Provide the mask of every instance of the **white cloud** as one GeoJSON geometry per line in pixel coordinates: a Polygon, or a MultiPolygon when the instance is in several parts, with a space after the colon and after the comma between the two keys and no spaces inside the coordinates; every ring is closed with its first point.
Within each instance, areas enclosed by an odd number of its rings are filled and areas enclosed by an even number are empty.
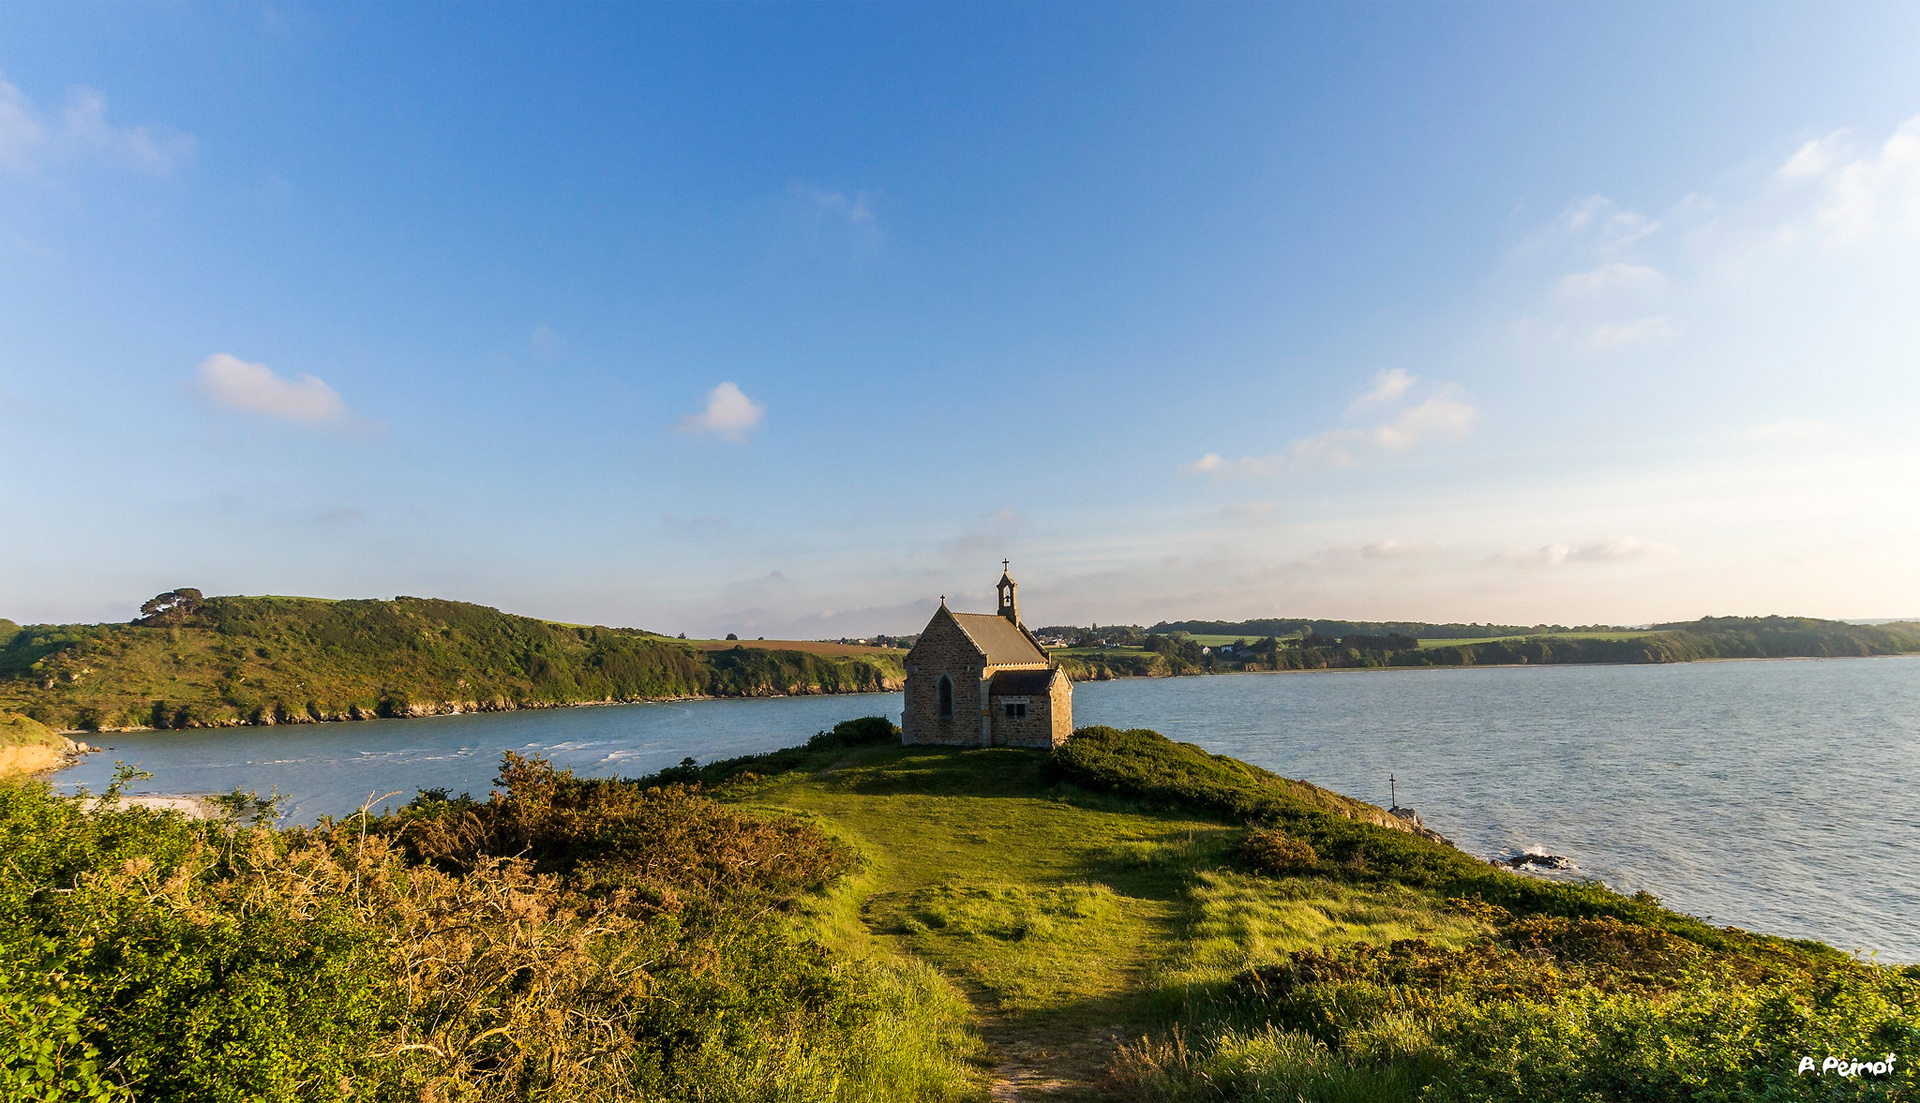
{"type": "Polygon", "coordinates": [[[1390,421],[1363,432],[1360,439],[1384,451],[1403,451],[1423,443],[1461,439],[1470,433],[1479,420],[1478,410],[1469,404],[1445,397],[1433,397],[1402,413],[1390,421]]]}
{"type": "Polygon", "coordinates": [[[1836,163],[1851,151],[1851,131],[1842,128],[1823,138],[1809,141],[1793,154],[1777,171],[1777,176],[1784,181],[1797,182],[1819,177],[1827,173],[1836,163]]]}
{"type": "Polygon", "coordinates": [[[1557,542],[1534,548],[1510,547],[1496,557],[1499,561],[1515,566],[1537,568],[1550,568],[1572,563],[1603,563],[1624,561],[1671,549],[1666,545],[1647,543],[1632,536],[1614,535],[1575,546],[1557,542]]]}
{"type": "Polygon", "coordinates": [[[304,374],[292,381],[282,378],[263,363],[246,362],[222,352],[208,358],[198,367],[198,383],[201,393],[219,405],[238,411],[310,424],[324,424],[343,420],[347,412],[339,395],[319,378],[304,374]]]}
{"type": "Polygon", "coordinates": [[[1906,121],[1876,150],[1848,160],[1851,145],[1844,131],[1804,146],[1783,164],[1775,175],[1785,184],[1817,186],[1820,194],[1810,217],[1797,226],[1787,227],[1790,236],[1809,229],[1830,241],[1844,241],[1889,232],[1920,233],[1920,115],[1906,121]]]}
{"type": "Polygon", "coordinates": [[[1378,406],[1387,405],[1400,398],[1418,382],[1418,378],[1399,368],[1394,368],[1376,374],[1369,389],[1353,401],[1348,408],[1350,413],[1378,406]]]}
{"type": "Polygon", "coordinates": [[[1559,229],[1568,235],[1591,236],[1597,248],[1605,252],[1618,251],[1659,230],[1660,223],[1634,211],[1624,208],[1602,195],[1595,194],[1573,203],[1558,220],[1559,229]]]}
{"type": "Polygon", "coordinates": [[[699,413],[682,416],[676,426],[682,433],[710,432],[737,443],[744,443],[748,434],[759,427],[765,412],[764,405],[752,401],[732,381],[723,381],[709,392],[705,409],[699,413]]]}
{"type": "Polygon", "coordinates": [[[1653,267],[1616,261],[1604,264],[1589,271],[1573,273],[1563,277],[1556,289],[1556,294],[1563,299],[1584,299],[1619,293],[1641,292],[1657,290],[1665,286],[1667,282],[1665,275],[1653,267]]]}
{"type": "Polygon", "coordinates": [[[1178,466],[1178,473],[1219,477],[1253,476],[1313,468],[1344,468],[1356,465],[1364,453],[1399,453],[1426,443],[1459,440],[1470,434],[1479,421],[1479,411],[1470,404],[1445,396],[1434,396],[1372,427],[1332,429],[1293,441],[1285,452],[1264,458],[1248,456],[1229,461],[1216,453],[1205,454],[1201,459],[1178,466]]]}
{"type": "Polygon", "coordinates": [[[65,108],[56,115],[41,110],[18,88],[0,76],[0,167],[18,174],[34,174],[62,164],[90,162],[155,174],[166,173],[193,157],[196,145],[193,137],[164,128],[114,126],[108,121],[105,96],[93,89],[78,85],[70,90],[65,108]]]}
{"type": "Polygon", "coordinates": [[[1176,472],[1185,475],[1203,474],[1223,477],[1235,475],[1255,475],[1266,474],[1275,469],[1274,463],[1249,456],[1236,460],[1227,460],[1217,453],[1207,453],[1198,460],[1179,465],[1176,472]]]}

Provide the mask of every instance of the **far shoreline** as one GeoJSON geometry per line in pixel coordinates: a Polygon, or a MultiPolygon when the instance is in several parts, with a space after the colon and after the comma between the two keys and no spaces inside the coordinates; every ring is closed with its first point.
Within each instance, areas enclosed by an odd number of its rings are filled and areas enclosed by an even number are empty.
{"type": "MultiPolygon", "coordinates": [[[[372,724],[390,721],[424,721],[456,717],[585,708],[739,701],[765,701],[823,697],[867,697],[902,693],[900,688],[893,689],[745,695],[696,695],[625,700],[599,700],[491,708],[460,709],[399,716],[371,715],[358,719],[348,716],[263,723],[241,722],[176,729],[145,727],[55,730],[65,736],[145,735],[160,732],[228,731],[240,729],[372,724]]],[[[1202,671],[1174,674],[1129,674],[1074,680],[1075,686],[1114,682],[1245,676],[1448,672],[1483,670],[1653,667],[1681,667],[1701,664],[1876,660],[1920,657],[1920,651],[1885,655],[1717,657],[1670,662],[1637,662],[1454,664],[1329,667],[1307,669],[1202,671]]],[[[71,761],[53,771],[64,770],[71,761]]]]}

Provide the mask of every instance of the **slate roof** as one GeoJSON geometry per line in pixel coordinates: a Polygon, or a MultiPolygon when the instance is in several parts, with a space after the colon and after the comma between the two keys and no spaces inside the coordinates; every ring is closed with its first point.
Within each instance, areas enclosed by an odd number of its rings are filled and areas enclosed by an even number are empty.
{"type": "Polygon", "coordinates": [[[990,681],[989,695],[993,696],[1022,695],[1047,696],[1053,677],[1062,675],[1056,668],[1035,670],[1005,670],[995,673],[990,681]]]}
{"type": "Polygon", "coordinates": [[[987,665],[1012,665],[1045,664],[1049,661],[1046,653],[1034,644],[1023,631],[1005,618],[996,614],[950,613],[954,620],[984,656],[987,665]]]}

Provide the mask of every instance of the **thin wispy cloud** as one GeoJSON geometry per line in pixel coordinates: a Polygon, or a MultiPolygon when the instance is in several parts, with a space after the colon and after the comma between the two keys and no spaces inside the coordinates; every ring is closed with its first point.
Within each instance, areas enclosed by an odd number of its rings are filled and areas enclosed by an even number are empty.
{"type": "Polygon", "coordinates": [[[675,425],[680,432],[694,434],[712,434],[735,443],[745,443],[749,434],[759,428],[765,414],[765,407],[746,396],[734,382],[724,380],[708,393],[705,408],[698,413],[683,416],[675,425]]]}
{"type": "Polygon", "coordinates": [[[1623,207],[1604,195],[1594,194],[1577,201],[1569,206],[1558,221],[1559,228],[1567,234],[1584,236],[1595,242],[1597,248],[1605,252],[1619,251],[1660,230],[1660,223],[1637,212],[1623,207]]]}
{"type": "Polygon", "coordinates": [[[1556,542],[1535,548],[1510,547],[1496,557],[1498,561],[1511,566],[1531,568],[1552,568],[1570,564],[1592,564],[1621,562],[1671,550],[1667,545],[1646,542],[1632,536],[1615,535],[1574,545],[1556,542]]]}
{"type": "Polygon", "coordinates": [[[843,222],[850,225],[872,224],[875,220],[874,195],[864,190],[851,193],[839,190],[821,188],[796,182],[789,187],[789,195],[821,220],[843,222]]]}
{"type": "Polygon", "coordinates": [[[1360,411],[1390,404],[1405,395],[1419,380],[1403,369],[1395,368],[1376,373],[1369,388],[1353,401],[1348,408],[1349,413],[1360,411]]]}
{"type": "Polygon", "coordinates": [[[1628,292],[1656,291],[1666,286],[1668,281],[1664,274],[1651,266],[1614,261],[1588,271],[1572,273],[1564,277],[1556,287],[1556,295],[1561,298],[1578,300],[1628,292]]]}
{"type": "Polygon", "coordinates": [[[1585,344],[1594,350],[1628,349],[1668,341],[1681,336],[1681,328],[1668,317],[1655,316],[1597,324],[1587,333],[1585,344]]]}
{"type": "Polygon", "coordinates": [[[1907,120],[1877,149],[1855,157],[1853,138],[1843,130],[1805,144],[1783,163],[1774,175],[1786,186],[1815,187],[1819,194],[1810,215],[1787,228],[1790,237],[1807,233],[1840,243],[1885,232],[1920,233],[1920,115],[1907,120]]]}
{"type": "Polygon", "coordinates": [[[293,380],[280,376],[263,363],[249,362],[221,352],[204,360],[197,369],[197,388],[204,397],[221,407],[238,412],[312,425],[338,423],[346,420],[347,410],[339,394],[321,379],[305,373],[293,380]]]}
{"type": "Polygon", "coordinates": [[[41,173],[62,165],[89,163],[153,174],[167,173],[193,157],[197,145],[192,137],[163,127],[118,126],[108,121],[105,95],[83,85],[70,89],[65,107],[57,111],[42,110],[20,89],[0,76],[0,168],[23,176],[41,173]]]}
{"type": "Polygon", "coordinates": [[[1368,456],[1404,452],[1424,444],[1460,440],[1471,434],[1481,417],[1476,407],[1449,395],[1435,395],[1373,426],[1329,429],[1291,442],[1286,451],[1263,457],[1246,456],[1231,460],[1213,452],[1177,468],[1180,474],[1218,477],[1258,476],[1320,468],[1346,468],[1355,466],[1368,456]]]}

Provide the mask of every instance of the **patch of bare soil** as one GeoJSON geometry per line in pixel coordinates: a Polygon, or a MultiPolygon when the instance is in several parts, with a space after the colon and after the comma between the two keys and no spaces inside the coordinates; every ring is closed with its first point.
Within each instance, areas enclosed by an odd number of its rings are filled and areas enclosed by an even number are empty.
{"type": "Polygon", "coordinates": [[[995,1063],[990,1080],[990,1099],[995,1103],[1090,1103],[1117,1099],[1102,1087],[1104,1073],[1122,1039],[1121,1026],[1096,1027],[1070,1034],[1054,1026],[989,1017],[982,1020],[980,1030],[995,1063]]]}

